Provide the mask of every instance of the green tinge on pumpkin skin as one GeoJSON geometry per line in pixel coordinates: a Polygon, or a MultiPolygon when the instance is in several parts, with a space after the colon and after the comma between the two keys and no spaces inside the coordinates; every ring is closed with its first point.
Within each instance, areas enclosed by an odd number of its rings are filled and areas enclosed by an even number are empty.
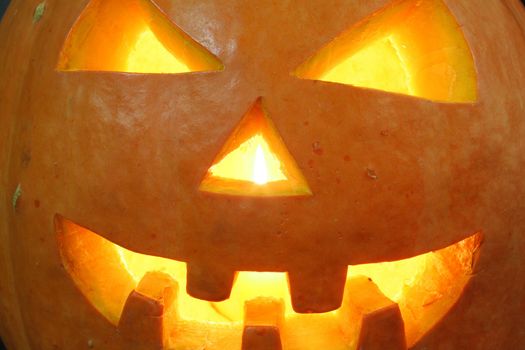
{"type": "Polygon", "coordinates": [[[38,23],[43,16],[46,8],[46,1],[44,1],[42,2],[36,6],[33,17],[33,23],[38,23]]]}
{"type": "Polygon", "coordinates": [[[18,184],[13,195],[12,200],[12,205],[13,209],[16,209],[17,204],[18,200],[22,194],[22,191],[21,184],[18,184]]]}

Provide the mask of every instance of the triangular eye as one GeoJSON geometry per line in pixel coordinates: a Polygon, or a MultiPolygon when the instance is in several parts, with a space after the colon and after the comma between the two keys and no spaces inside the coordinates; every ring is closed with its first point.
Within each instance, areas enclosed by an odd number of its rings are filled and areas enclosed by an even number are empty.
{"type": "Polygon", "coordinates": [[[300,78],[325,81],[398,93],[443,102],[475,102],[477,98],[477,80],[475,66],[472,55],[458,23],[442,0],[405,0],[397,1],[367,18],[332,41],[297,69],[293,74],[300,78]]]}
{"type": "Polygon", "coordinates": [[[204,71],[215,71],[223,69],[223,64],[212,54],[186,34],[166,17],[150,0],[91,0],[77,21],[68,36],[61,53],[57,69],[63,71],[106,71],[136,73],[162,73],[171,74],[204,71]]]}
{"type": "Polygon", "coordinates": [[[200,186],[200,191],[223,194],[234,195],[267,197],[276,196],[293,196],[312,195],[308,184],[271,121],[264,111],[260,98],[244,117],[228,139],[211,166],[200,186]]]}

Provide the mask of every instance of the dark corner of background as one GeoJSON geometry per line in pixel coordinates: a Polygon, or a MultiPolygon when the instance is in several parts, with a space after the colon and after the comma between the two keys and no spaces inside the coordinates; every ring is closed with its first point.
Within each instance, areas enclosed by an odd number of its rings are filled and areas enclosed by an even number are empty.
{"type": "MultiPolygon", "coordinates": [[[[3,15],[4,14],[6,10],[8,5],[9,5],[10,0],[0,0],[0,20],[2,19],[3,15]]],[[[3,350],[3,349],[0,345],[0,349],[3,350]]]]}
{"type": "MultiPolygon", "coordinates": [[[[10,0],[0,0],[0,20],[1,20],[9,4],[10,0]]],[[[0,350],[6,350],[6,349],[1,339],[0,340],[0,350]]]]}

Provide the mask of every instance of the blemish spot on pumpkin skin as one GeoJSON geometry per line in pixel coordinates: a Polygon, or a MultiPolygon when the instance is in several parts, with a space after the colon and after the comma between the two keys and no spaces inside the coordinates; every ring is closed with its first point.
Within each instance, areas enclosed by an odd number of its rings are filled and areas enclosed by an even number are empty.
{"type": "Polygon", "coordinates": [[[46,8],[46,1],[42,1],[44,2],[39,3],[35,9],[33,16],[33,24],[35,24],[39,22],[43,16],[45,12],[46,8]]]}
{"type": "Polygon", "coordinates": [[[314,168],[315,164],[316,163],[312,160],[309,160],[308,163],[309,168],[314,168]]]}
{"type": "Polygon", "coordinates": [[[19,199],[22,194],[22,191],[21,184],[18,184],[18,185],[16,188],[12,198],[12,205],[13,209],[16,209],[17,205],[19,199]]]}
{"type": "Polygon", "coordinates": [[[322,155],[324,151],[323,150],[321,147],[320,142],[317,141],[312,144],[312,149],[315,154],[320,156],[321,155],[322,155]]]}
{"type": "Polygon", "coordinates": [[[27,168],[28,167],[30,162],[31,162],[31,152],[26,150],[22,152],[21,159],[21,165],[23,168],[27,168]]]}
{"type": "Polygon", "coordinates": [[[368,168],[366,169],[367,175],[368,177],[373,180],[378,180],[378,176],[375,170],[368,168]]]}
{"type": "Polygon", "coordinates": [[[37,199],[38,200],[34,200],[34,207],[36,208],[40,208],[40,204],[41,204],[39,200],[37,199]]]}

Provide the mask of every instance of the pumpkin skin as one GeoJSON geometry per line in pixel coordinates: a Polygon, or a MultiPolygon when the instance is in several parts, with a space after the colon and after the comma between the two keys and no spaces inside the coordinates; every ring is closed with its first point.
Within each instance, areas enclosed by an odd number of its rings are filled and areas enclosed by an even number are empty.
{"type": "Polygon", "coordinates": [[[0,332],[10,349],[82,349],[92,339],[103,348],[126,348],[125,342],[82,298],[61,266],[52,219],[58,212],[130,250],[185,262],[211,274],[228,277],[235,271],[287,271],[298,275],[291,287],[314,284],[339,266],[397,260],[440,249],[482,230],[485,240],[475,274],[461,299],[440,324],[416,344],[415,349],[517,349],[525,342],[523,297],[525,274],[524,242],[525,164],[525,68],[520,58],[525,55],[525,16],[518,1],[491,0],[476,8],[467,0],[445,1],[461,26],[474,57],[478,74],[478,102],[470,104],[447,104],[342,85],[297,79],[290,73],[327,42],[368,15],[391,2],[384,0],[371,1],[245,2],[156,1],[169,18],[219,58],[226,66],[223,72],[176,75],[133,75],[96,72],[68,75],[54,69],[65,38],[87,1],[48,1],[43,19],[33,24],[33,14],[38,1],[13,1],[0,25],[0,51],[7,53],[0,58],[0,127],[2,179],[1,196],[0,332]],[[271,117],[315,196],[300,198],[259,198],[215,196],[197,191],[200,181],[231,131],[258,97],[263,96],[271,117]],[[15,204],[12,196],[19,184],[22,191],[15,204]],[[367,177],[367,169],[373,169],[378,179],[367,177]]]}

